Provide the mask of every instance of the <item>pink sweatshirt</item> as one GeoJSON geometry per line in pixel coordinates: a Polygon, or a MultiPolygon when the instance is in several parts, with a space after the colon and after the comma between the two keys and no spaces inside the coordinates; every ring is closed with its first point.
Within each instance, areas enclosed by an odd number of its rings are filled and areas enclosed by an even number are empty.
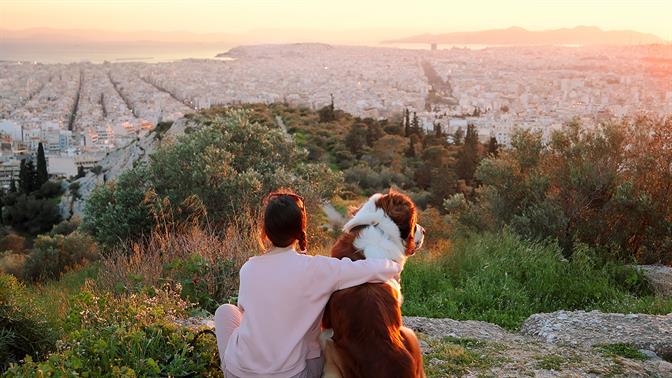
{"type": "Polygon", "coordinates": [[[250,258],[240,270],[240,283],[238,305],[244,313],[240,327],[234,331],[229,340],[224,356],[226,369],[238,377],[291,377],[305,369],[305,360],[320,357],[319,335],[322,314],[330,295],[335,291],[368,282],[384,282],[400,274],[400,265],[387,259],[362,260],[353,262],[349,259],[338,259],[322,256],[301,255],[291,248],[276,248],[263,255],[250,258]]]}

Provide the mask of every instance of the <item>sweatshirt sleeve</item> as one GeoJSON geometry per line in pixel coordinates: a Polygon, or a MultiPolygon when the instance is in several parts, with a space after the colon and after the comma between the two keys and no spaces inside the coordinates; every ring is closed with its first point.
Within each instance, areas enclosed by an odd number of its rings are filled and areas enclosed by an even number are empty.
{"type": "Polygon", "coordinates": [[[348,258],[339,259],[323,256],[313,256],[314,261],[311,268],[314,274],[314,282],[321,282],[320,286],[324,289],[326,295],[335,291],[359,285],[368,282],[384,282],[390,280],[400,273],[401,269],[400,265],[392,260],[384,259],[373,259],[352,261],[348,258]]]}

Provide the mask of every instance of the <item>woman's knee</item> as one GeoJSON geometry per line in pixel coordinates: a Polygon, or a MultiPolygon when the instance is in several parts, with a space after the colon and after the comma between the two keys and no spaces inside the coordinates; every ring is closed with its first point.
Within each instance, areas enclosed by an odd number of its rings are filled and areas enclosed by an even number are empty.
{"type": "Polygon", "coordinates": [[[237,320],[241,318],[242,314],[240,310],[237,306],[230,304],[224,304],[219,306],[215,312],[215,322],[222,321],[226,321],[237,320]]]}

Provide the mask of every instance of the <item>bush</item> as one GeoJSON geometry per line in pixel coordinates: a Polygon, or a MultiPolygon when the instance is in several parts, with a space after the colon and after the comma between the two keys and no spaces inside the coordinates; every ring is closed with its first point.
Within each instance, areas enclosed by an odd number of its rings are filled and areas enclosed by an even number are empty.
{"type": "Polygon", "coordinates": [[[167,283],[174,287],[181,286],[184,298],[213,313],[219,304],[229,302],[238,292],[238,272],[243,263],[259,249],[259,244],[251,235],[257,230],[253,224],[231,226],[223,236],[196,227],[181,233],[163,233],[155,231],[144,241],[137,243],[130,243],[125,247],[117,249],[102,261],[102,267],[98,282],[101,288],[118,292],[140,292],[150,287],[167,283]]]}
{"type": "Polygon", "coordinates": [[[70,269],[83,265],[91,261],[96,261],[99,257],[97,247],[94,240],[90,236],[76,232],[66,236],[60,235],[49,236],[45,235],[41,235],[35,240],[34,247],[26,262],[23,275],[25,280],[36,281],[58,278],[63,273],[70,269]]]}
{"type": "Polygon", "coordinates": [[[26,254],[13,253],[10,251],[0,252],[0,273],[10,274],[18,278],[22,278],[26,259],[26,254]]]}
{"type": "Polygon", "coordinates": [[[21,253],[25,252],[26,248],[26,240],[24,237],[14,233],[10,233],[1,238],[0,239],[0,251],[11,251],[17,253],[21,253]]]}
{"type": "Polygon", "coordinates": [[[404,314],[409,315],[481,320],[495,323],[510,329],[518,328],[523,320],[534,313],[549,312],[560,310],[600,310],[610,312],[626,312],[667,313],[672,312],[672,302],[654,298],[643,277],[632,268],[598,261],[596,252],[584,245],[577,246],[570,261],[564,260],[560,249],[557,245],[523,240],[511,232],[507,231],[499,234],[476,235],[464,240],[456,241],[454,249],[436,258],[422,258],[422,252],[406,264],[402,279],[405,300],[403,306],[404,314]]]}
{"type": "Polygon", "coordinates": [[[126,376],[222,376],[215,338],[205,335],[192,347],[190,343],[195,332],[177,325],[175,320],[189,316],[190,305],[181,299],[179,293],[168,289],[154,289],[151,293],[116,297],[109,293],[101,294],[89,287],[76,297],[67,322],[69,332],[59,344],[58,350],[41,363],[28,358],[24,364],[11,367],[4,375],[14,377],[53,376],[92,376],[101,377],[126,376]]]}
{"type": "MultiPolygon", "coordinates": [[[[553,134],[548,145],[543,145],[541,135],[525,131],[513,137],[512,149],[484,160],[476,170],[476,177],[483,185],[477,192],[477,204],[464,206],[452,216],[470,229],[496,231],[506,224],[524,237],[535,240],[557,240],[562,248],[565,256],[570,257],[577,243],[585,243],[603,253],[605,258],[630,263],[635,260],[641,263],[672,263],[672,202],[668,200],[672,179],[669,163],[672,159],[672,146],[668,141],[672,123],[672,118],[662,119],[640,118],[588,129],[573,121],[553,134]]],[[[455,198],[445,203],[450,207],[456,204],[455,198]]]]}
{"type": "Polygon", "coordinates": [[[57,235],[61,235],[65,236],[72,233],[78,229],[80,223],[78,218],[74,218],[69,220],[64,220],[58,224],[54,225],[50,233],[51,236],[57,235]]]}
{"type": "Polygon", "coordinates": [[[0,371],[6,369],[10,363],[16,362],[28,355],[40,358],[55,346],[55,336],[46,321],[46,317],[33,303],[29,294],[23,285],[19,283],[15,277],[0,273],[0,371]]]}
{"type": "Polygon", "coordinates": [[[305,151],[296,147],[291,138],[276,126],[251,122],[246,111],[228,110],[213,116],[207,116],[210,112],[194,115],[203,127],[178,139],[177,143],[165,147],[152,154],[149,164],[137,167],[121,176],[116,184],[112,183],[95,189],[85,206],[83,226],[105,245],[114,245],[130,238],[136,239],[156,224],[149,215],[152,211],[152,204],[145,201],[145,194],[151,190],[153,197],[179,205],[195,196],[207,209],[207,219],[201,219],[202,224],[210,223],[224,228],[240,214],[259,207],[261,198],[269,191],[283,187],[290,187],[300,192],[309,208],[316,209],[324,199],[331,198],[340,187],[341,177],[324,165],[302,163],[305,158],[305,151]]]}
{"type": "Polygon", "coordinates": [[[28,196],[24,194],[10,193],[4,199],[4,207],[2,212],[3,224],[12,226],[16,231],[33,235],[47,232],[62,219],[57,205],[54,200],[49,198],[39,199],[32,195],[28,196]]]}
{"type": "Polygon", "coordinates": [[[35,192],[35,196],[39,199],[44,198],[55,198],[62,194],[63,190],[62,185],[60,181],[48,181],[41,185],[39,190],[35,192]]]}

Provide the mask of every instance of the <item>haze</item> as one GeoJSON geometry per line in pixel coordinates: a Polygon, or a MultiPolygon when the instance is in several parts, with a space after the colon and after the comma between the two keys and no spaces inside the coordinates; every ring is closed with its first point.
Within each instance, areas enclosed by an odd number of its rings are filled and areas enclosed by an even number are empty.
{"type": "Polygon", "coordinates": [[[199,33],[227,33],[231,40],[258,42],[299,41],[310,40],[324,42],[363,43],[405,36],[415,33],[436,33],[490,29],[518,26],[533,30],[538,30],[587,25],[596,26],[606,30],[620,30],[625,29],[654,34],[666,40],[672,40],[672,24],[668,21],[672,10],[672,1],[530,1],[459,1],[421,0],[412,1],[352,0],[329,1],[315,0],[251,0],[229,1],[199,0],[181,1],[175,0],[1,0],[0,5],[0,24],[3,29],[17,30],[31,28],[91,29],[133,33],[136,38],[146,38],[146,31],[173,31],[199,33]]]}

